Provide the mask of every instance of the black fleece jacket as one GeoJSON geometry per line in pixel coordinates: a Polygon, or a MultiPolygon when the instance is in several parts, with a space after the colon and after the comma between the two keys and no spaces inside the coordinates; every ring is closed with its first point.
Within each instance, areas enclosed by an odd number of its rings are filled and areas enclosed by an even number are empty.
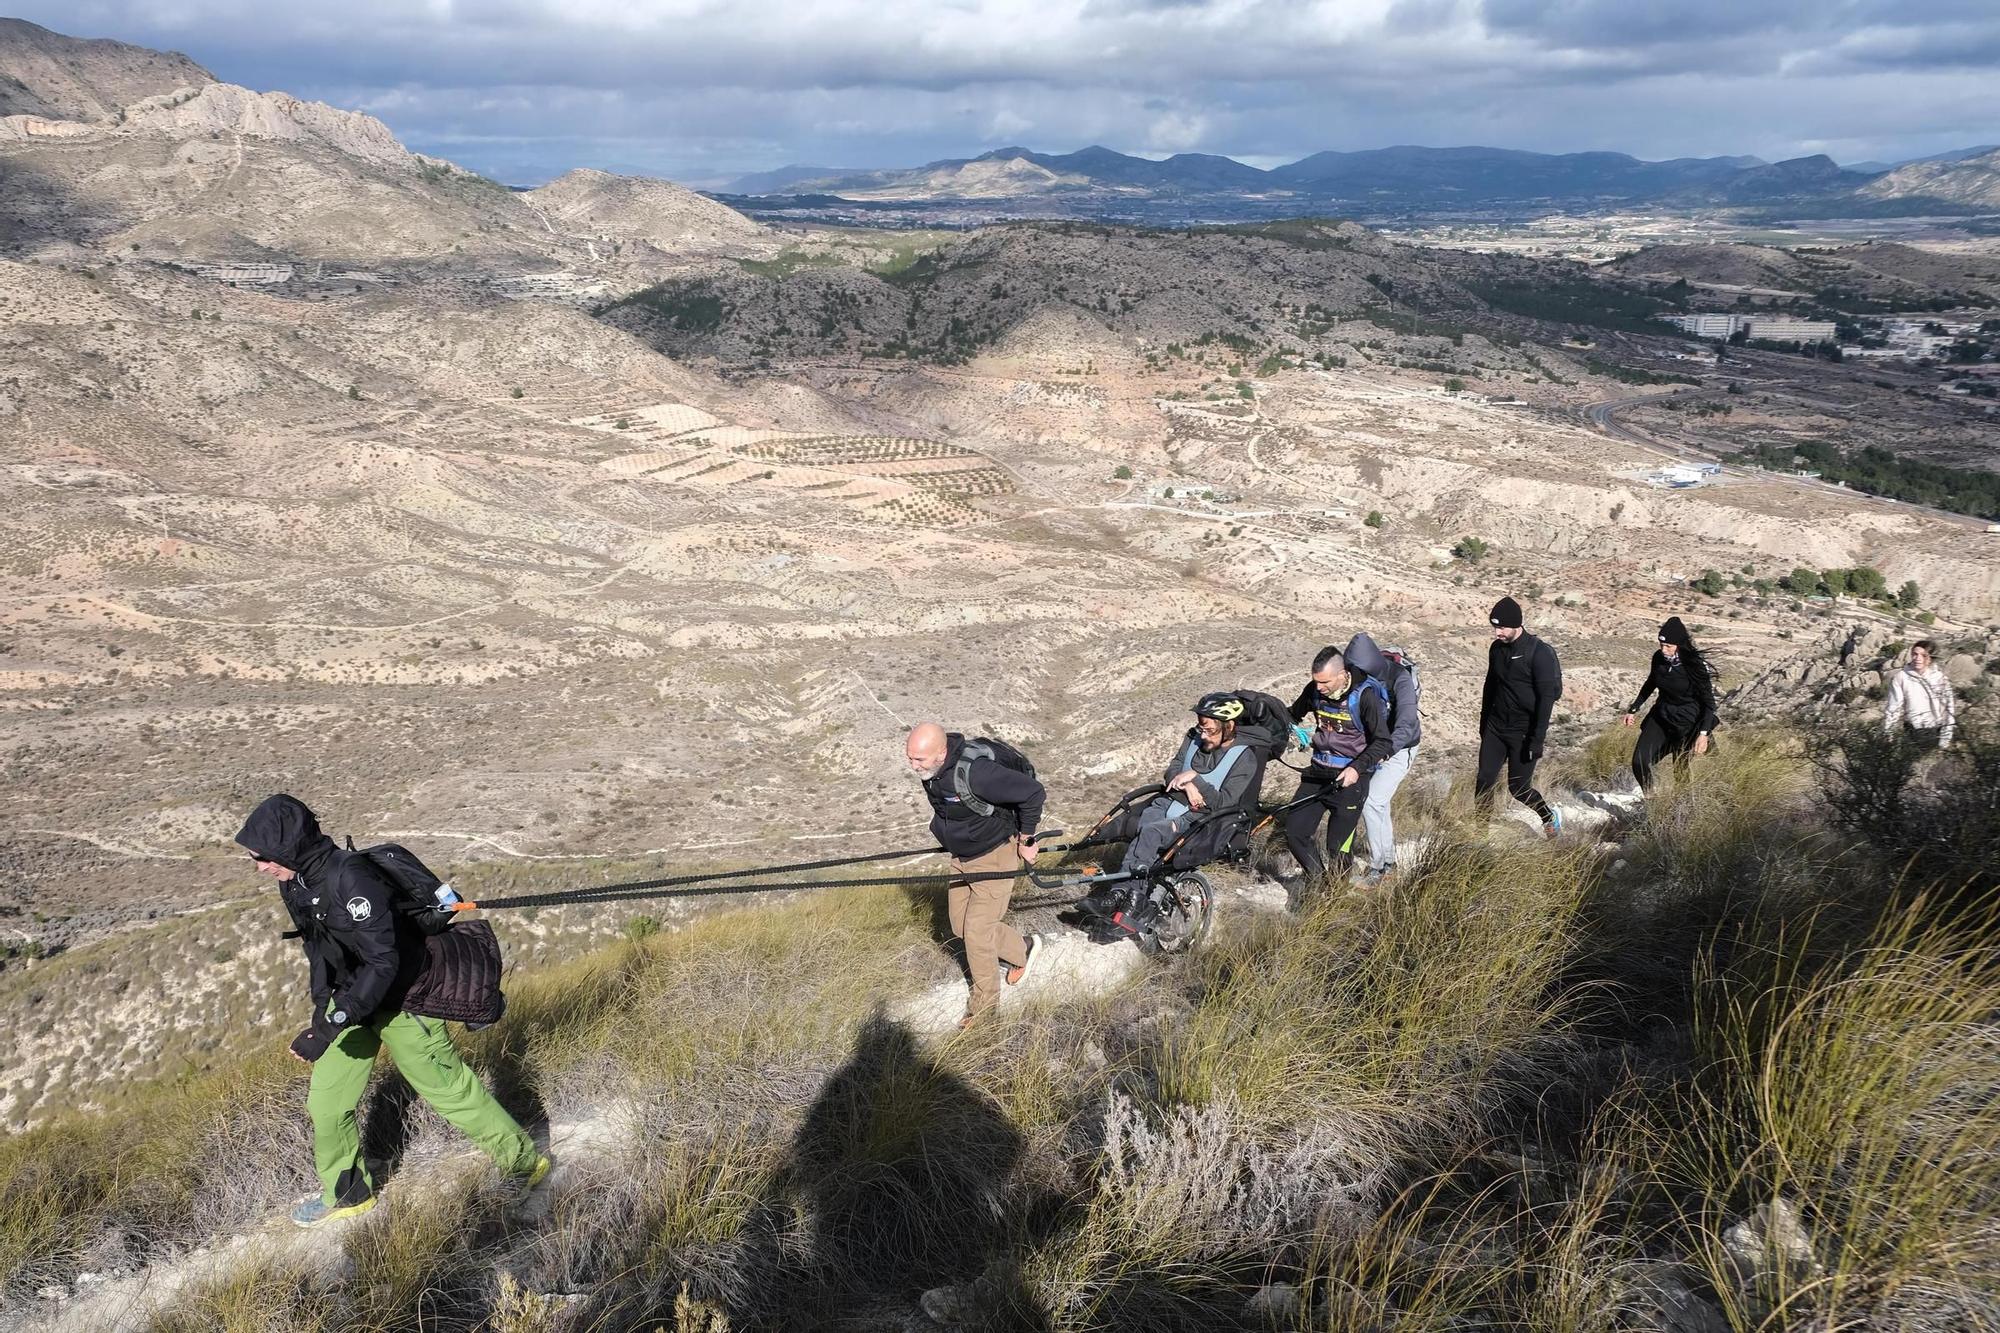
{"type": "Polygon", "coordinates": [[[1713,731],[1718,723],[1713,683],[1704,661],[1684,650],[1678,660],[1669,659],[1657,649],[1652,657],[1649,675],[1627,712],[1636,713],[1649,697],[1657,693],[1658,697],[1651,714],[1668,730],[1679,735],[1713,731]]]}
{"type": "Polygon", "coordinates": [[[250,815],[235,841],[260,857],[293,869],[295,876],[278,887],[297,931],[309,966],[309,984],[316,1022],[330,1008],[346,1014],[348,1023],[359,1023],[378,1013],[398,1009],[406,990],[423,966],[424,944],[420,933],[397,920],[392,887],[365,855],[341,850],[322,832],[312,811],[296,798],[282,794],[267,798],[250,815]]]}
{"type": "Polygon", "coordinates": [[[1555,652],[1546,642],[1524,632],[1511,643],[1495,640],[1491,643],[1479,719],[1479,730],[1528,741],[1536,751],[1544,746],[1553,708],[1562,690],[1560,667],[1555,652]]]}
{"type": "Polygon", "coordinates": [[[968,769],[968,783],[974,796],[995,807],[990,815],[982,815],[960,802],[952,777],[967,740],[961,733],[948,733],[944,765],[935,777],[923,781],[922,786],[934,812],[930,827],[933,835],[950,855],[963,860],[985,855],[1019,834],[1032,835],[1038,828],[1047,795],[1039,779],[993,760],[975,759],[968,769]]]}

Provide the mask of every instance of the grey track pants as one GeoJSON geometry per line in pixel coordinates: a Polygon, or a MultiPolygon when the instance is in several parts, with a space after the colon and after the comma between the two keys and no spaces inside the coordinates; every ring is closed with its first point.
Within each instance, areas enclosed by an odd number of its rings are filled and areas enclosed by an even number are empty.
{"type": "Polygon", "coordinates": [[[1377,766],[1370,777],[1367,797],[1361,814],[1368,844],[1368,865],[1375,870],[1395,863],[1395,844],[1391,810],[1391,803],[1397,789],[1408,775],[1414,754],[1414,747],[1397,751],[1377,766]]]}

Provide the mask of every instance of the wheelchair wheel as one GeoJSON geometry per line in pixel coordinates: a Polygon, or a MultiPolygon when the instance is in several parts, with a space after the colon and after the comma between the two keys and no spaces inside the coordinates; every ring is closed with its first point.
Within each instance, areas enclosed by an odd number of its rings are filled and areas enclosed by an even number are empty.
{"type": "Polygon", "coordinates": [[[1206,938],[1212,920],[1214,897],[1212,885],[1200,871],[1185,871],[1173,875],[1160,882],[1159,891],[1163,897],[1160,916],[1153,929],[1137,941],[1144,953],[1170,955],[1191,952],[1206,938]]]}

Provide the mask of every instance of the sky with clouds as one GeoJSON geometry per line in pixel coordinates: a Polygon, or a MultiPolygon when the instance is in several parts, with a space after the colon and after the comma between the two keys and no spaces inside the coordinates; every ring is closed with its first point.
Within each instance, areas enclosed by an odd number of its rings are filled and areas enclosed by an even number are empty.
{"type": "Polygon", "coordinates": [[[1055,153],[1094,143],[1149,156],[1201,150],[1268,166],[1324,149],[1476,144],[1547,151],[1622,150],[1649,158],[1749,153],[1772,159],[1825,151],[1840,161],[1897,160],[2000,139],[2000,0],[791,0],[136,0],[10,0],[4,12],[66,32],[181,50],[226,80],[370,111],[410,145],[512,183],[535,184],[578,165],[707,183],[778,165],[903,166],[1017,143],[1055,153]]]}

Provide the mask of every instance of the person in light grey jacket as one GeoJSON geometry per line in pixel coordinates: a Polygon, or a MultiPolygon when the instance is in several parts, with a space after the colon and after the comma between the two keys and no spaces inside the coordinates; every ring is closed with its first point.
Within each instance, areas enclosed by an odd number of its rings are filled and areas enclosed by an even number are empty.
{"type": "Polygon", "coordinates": [[[1906,734],[1914,741],[1949,749],[1955,732],[1956,708],[1952,684],[1943,670],[1934,663],[1935,643],[1924,639],[1913,644],[1906,665],[1889,675],[1883,729],[1890,735],[1906,734]]]}
{"type": "Polygon", "coordinates": [[[1387,691],[1391,754],[1373,770],[1361,817],[1368,844],[1368,867],[1361,880],[1365,884],[1375,883],[1395,871],[1395,846],[1391,804],[1397,789],[1408,776],[1421,738],[1419,707],[1420,687],[1413,664],[1388,657],[1366,632],[1354,634],[1343,652],[1346,660],[1373,680],[1382,682],[1387,691]]]}

